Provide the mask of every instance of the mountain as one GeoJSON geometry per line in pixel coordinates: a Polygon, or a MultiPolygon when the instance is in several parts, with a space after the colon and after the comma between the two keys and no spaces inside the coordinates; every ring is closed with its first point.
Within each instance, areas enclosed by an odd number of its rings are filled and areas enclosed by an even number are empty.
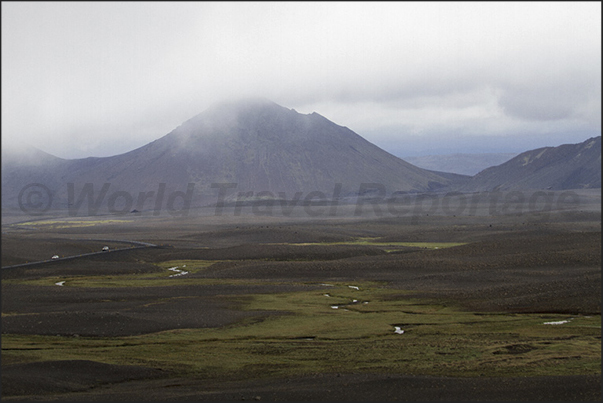
{"type": "Polygon", "coordinates": [[[111,183],[110,192],[126,191],[135,198],[141,192],[157,191],[160,184],[165,184],[165,192],[186,190],[189,183],[195,183],[195,191],[204,197],[215,198],[220,190],[215,184],[228,184],[230,192],[270,192],[275,195],[283,191],[287,198],[292,198],[296,192],[321,192],[330,197],[337,185],[341,195],[359,193],[362,183],[374,183],[383,186],[388,194],[394,191],[409,191],[420,192],[440,189],[468,180],[466,176],[440,173],[421,169],[386,152],[345,127],[337,125],[317,113],[302,114],[264,99],[246,99],[217,104],[187,121],[160,139],[127,153],[111,157],[53,161],[47,164],[42,163],[34,169],[24,169],[19,165],[3,164],[2,177],[3,202],[14,204],[19,191],[28,183],[43,183],[52,188],[55,202],[68,200],[67,184],[74,183],[76,195],[87,182],[100,190],[104,183],[111,183]]]}
{"type": "Polygon", "coordinates": [[[16,200],[17,196],[24,187],[35,183],[42,184],[51,190],[62,186],[61,180],[69,171],[71,161],[54,156],[31,146],[20,145],[16,148],[2,147],[1,171],[2,189],[2,206],[12,205],[16,207],[16,200]]]}
{"type": "Polygon", "coordinates": [[[60,158],[47,153],[34,147],[22,144],[17,145],[19,146],[2,146],[1,154],[2,158],[2,166],[10,167],[11,166],[30,167],[56,165],[66,161],[66,160],[60,158]]]}
{"type": "Polygon", "coordinates": [[[522,153],[503,164],[485,169],[473,177],[470,181],[459,187],[460,191],[490,191],[494,189],[504,190],[515,189],[546,189],[557,190],[595,188],[601,188],[601,135],[577,144],[566,144],[556,147],[546,147],[533,150],[522,153]]]}
{"type": "Polygon", "coordinates": [[[430,155],[410,157],[403,157],[404,160],[418,167],[430,170],[454,173],[472,176],[489,167],[499,165],[509,160],[517,155],[517,153],[477,153],[473,154],[455,153],[456,154],[436,155],[430,155]]]}

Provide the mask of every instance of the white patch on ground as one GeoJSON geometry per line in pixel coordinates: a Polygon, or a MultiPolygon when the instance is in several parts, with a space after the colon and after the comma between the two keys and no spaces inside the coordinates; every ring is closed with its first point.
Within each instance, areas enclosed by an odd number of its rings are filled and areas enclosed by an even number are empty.
{"type": "Polygon", "coordinates": [[[571,319],[569,320],[555,321],[549,322],[545,322],[542,324],[549,325],[559,325],[563,324],[568,323],[572,320],[571,319]]]}
{"type": "Polygon", "coordinates": [[[348,285],[348,287],[354,289],[359,290],[359,287],[350,285],[348,285]]]}
{"type": "Polygon", "coordinates": [[[403,334],[404,332],[405,331],[400,328],[401,327],[396,326],[394,332],[398,334],[403,334]]]}
{"type": "Polygon", "coordinates": [[[331,306],[332,309],[338,309],[339,307],[335,305],[331,306]]]}
{"type": "Polygon", "coordinates": [[[65,282],[66,281],[58,281],[60,282],[55,283],[55,285],[59,286],[63,286],[65,282]]]}
{"type": "Polygon", "coordinates": [[[327,284],[323,283],[319,285],[324,286],[333,287],[333,285],[331,284],[327,284]]]}
{"type": "Polygon", "coordinates": [[[331,295],[327,293],[322,295],[326,296],[324,297],[331,297],[331,295]]]}
{"type": "MultiPolygon", "coordinates": [[[[190,272],[184,271],[179,269],[180,266],[175,266],[177,267],[168,268],[168,270],[176,272],[168,277],[175,277],[185,275],[189,273],[190,272]]],[[[184,265],[183,267],[185,267],[184,265]]]]}

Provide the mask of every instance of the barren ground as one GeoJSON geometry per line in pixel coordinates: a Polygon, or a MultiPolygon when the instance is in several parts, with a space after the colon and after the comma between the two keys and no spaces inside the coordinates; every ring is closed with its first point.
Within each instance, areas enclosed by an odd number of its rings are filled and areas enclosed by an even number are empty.
{"type": "Polygon", "coordinates": [[[112,249],[129,246],[119,241],[134,240],[158,244],[157,248],[135,249],[2,270],[2,400],[165,400],[374,401],[529,400],[600,401],[601,216],[599,199],[588,205],[544,214],[461,216],[433,214],[418,218],[383,216],[314,218],[242,215],[214,217],[207,213],[185,217],[118,216],[110,219],[57,217],[32,222],[12,216],[2,227],[2,266],[96,251],[108,244],[112,249]],[[318,326],[345,308],[361,317],[350,334],[318,326]],[[537,331],[504,327],[515,321],[563,320],[573,320],[574,327],[540,326],[537,331]],[[382,318],[387,325],[407,325],[403,340],[370,328],[382,318]],[[462,330],[435,315],[430,323],[417,318],[434,314],[463,319],[468,326],[462,330]],[[339,310],[314,305],[313,297],[339,297],[339,310]],[[365,297],[368,305],[361,307],[342,301],[357,295],[365,297]],[[475,344],[471,351],[457,352],[456,339],[475,344]],[[370,350],[360,361],[349,361],[345,354],[370,350]],[[191,271],[181,276],[167,277],[171,266],[191,271]],[[497,316],[509,321],[499,327],[497,316]],[[224,357],[232,357],[233,365],[224,362],[224,357]],[[380,302],[380,310],[367,311],[380,302]],[[346,285],[360,285],[357,292],[346,285]],[[213,351],[200,351],[211,344],[213,351]],[[565,351],[562,343],[573,343],[565,351]]]}

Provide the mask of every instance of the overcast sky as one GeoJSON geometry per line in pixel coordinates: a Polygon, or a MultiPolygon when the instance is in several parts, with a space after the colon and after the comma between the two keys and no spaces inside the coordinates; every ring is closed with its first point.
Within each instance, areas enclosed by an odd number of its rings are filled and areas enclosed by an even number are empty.
{"type": "Polygon", "coordinates": [[[2,2],[2,146],[23,141],[64,159],[114,155],[126,152],[159,138],[219,100],[259,95],[301,113],[317,112],[398,156],[460,152],[519,152],[539,147],[581,142],[601,132],[601,2],[502,2],[498,3],[402,2],[328,2],[243,2],[2,2]]]}

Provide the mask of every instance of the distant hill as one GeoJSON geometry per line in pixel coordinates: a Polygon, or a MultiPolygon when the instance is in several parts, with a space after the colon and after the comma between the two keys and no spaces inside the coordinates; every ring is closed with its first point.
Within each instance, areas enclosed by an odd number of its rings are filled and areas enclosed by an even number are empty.
{"type": "Polygon", "coordinates": [[[17,148],[2,147],[1,172],[2,206],[10,206],[17,207],[17,203],[16,199],[19,193],[24,187],[35,183],[42,184],[50,189],[56,189],[65,186],[62,179],[68,176],[72,161],[66,160],[49,154],[31,146],[24,146],[22,145],[17,148]]]}
{"type": "Polygon", "coordinates": [[[186,190],[189,183],[194,183],[196,193],[206,198],[215,198],[219,190],[211,184],[234,184],[231,192],[270,192],[274,194],[284,192],[287,198],[292,198],[296,192],[321,192],[329,197],[340,183],[340,195],[358,193],[362,183],[376,183],[384,186],[388,194],[394,191],[410,191],[421,192],[444,188],[469,180],[467,176],[439,173],[419,168],[381,149],[347,128],[334,123],[317,113],[302,114],[264,99],[248,99],[240,101],[217,104],[187,121],[162,138],[127,153],[111,157],[68,160],[41,158],[39,164],[32,168],[15,158],[2,165],[2,188],[3,204],[15,204],[18,193],[28,183],[41,183],[53,189],[55,203],[65,203],[67,199],[66,183],[75,183],[78,189],[90,182],[98,191],[104,183],[111,183],[111,191],[125,191],[134,196],[142,192],[157,191],[160,183],[166,184],[165,192],[186,190]]]}
{"type": "Polygon", "coordinates": [[[410,157],[403,157],[404,160],[418,167],[430,170],[454,173],[472,176],[489,167],[499,165],[509,160],[517,155],[517,153],[478,153],[474,154],[456,153],[455,154],[439,155],[430,155],[410,157]]]}
{"type": "Polygon", "coordinates": [[[567,144],[556,147],[546,147],[524,152],[500,165],[488,168],[480,172],[465,184],[458,188],[463,191],[490,191],[497,188],[501,190],[516,189],[548,189],[557,190],[595,188],[601,188],[601,135],[577,144],[567,144]]]}

